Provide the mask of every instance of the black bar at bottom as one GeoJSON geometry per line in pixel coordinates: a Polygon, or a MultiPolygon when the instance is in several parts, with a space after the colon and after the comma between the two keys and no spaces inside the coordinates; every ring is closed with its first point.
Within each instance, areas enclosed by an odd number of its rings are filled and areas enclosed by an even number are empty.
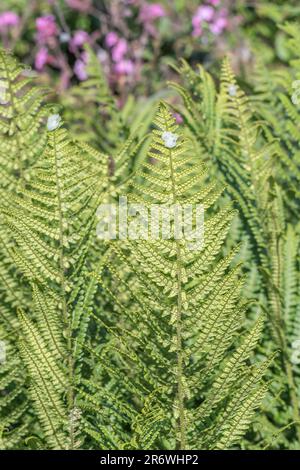
{"type": "Polygon", "coordinates": [[[23,464],[27,462],[36,463],[47,461],[47,465],[55,463],[73,463],[87,465],[93,465],[92,469],[104,466],[119,466],[125,468],[136,468],[140,466],[159,466],[163,465],[176,466],[181,466],[192,465],[196,468],[203,468],[202,466],[208,464],[218,463],[223,465],[229,463],[234,466],[244,464],[251,465],[262,462],[270,465],[271,460],[276,460],[276,464],[288,464],[299,465],[300,461],[298,451],[199,451],[195,450],[191,451],[131,451],[127,450],[123,451],[90,451],[86,450],[78,451],[0,451],[0,458],[1,468],[5,461],[11,463],[19,461],[23,464]]]}

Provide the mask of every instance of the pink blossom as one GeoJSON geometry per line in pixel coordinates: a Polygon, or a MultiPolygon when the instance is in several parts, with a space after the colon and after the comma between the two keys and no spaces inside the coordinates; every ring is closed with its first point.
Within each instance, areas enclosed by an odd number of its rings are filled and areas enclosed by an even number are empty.
{"type": "Polygon", "coordinates": [[[90,41],[90,37],[88,33],[87,32],[82,30],[79,30],[75,32],[70,42],[70,49],[74,54],[78,48],[83,46],[84,44],[89,42],[90,41]]]}
{"type": "Polygon", "coordinates": [[[36,19],[36,26],[38,33],[38,37],[37,37],[39,42],[44,43],[49,39],[58,34],[58,29],[53,15],[45,15],[47,16],[43,16],[36,19]]]}
{"type": "Polygon", "coordinates": [[[218,17],[227,17],[228,15],[228,10],[225,8],[221,8],[218,12],[218,17]]]}
{"type": "Polygon", "coordinates": [[[43,69],[46,64],[48,60],[48,49],[45,47],[41,47],[43,48],[40,48],[35,57],[35,68],[40,71],[43,70],[43,69]]]}
{"type": "Polygon", "coordinates": [[[194,37],[198,37],[201,36],[203,31],[200,25],[196,25],[198,26],[194,26],[194,28],[192,34],[194,37]]]}
{"type": "Polygon", "coordinates": [[[203,5],[198,8],[194,17],[201,21],[209,22],[213,19],[215,12],[214,8],[208,5],[203,5]]]}
{"type": "Polygon", "coordinates": [[[158,3],[154,3],[152,4],[144,4],[141,8],[139,16],[140,21],[145,23],[150,22],[158,18],[165,16],[165,11],[163,7],[163,6],[158,3]]]}
{"type": "Polygon", "coordinates": [[[0,14],[0,29],[1,31],[8,27],[12,27],[20,25],[19,24],[20,20],[19,16],[15,13],[11,11],[7,11],[0,14]]]}
{"type": "Polygon", "coordinates": [[[126,59],[119,61],[114,67],[115,72],[119,75],[131,75],[134,71],[134,64],[131,60],[127,60],[126,59]]]}
{"type": "Polygon", "coordinates": [[[81,59],[77,59],[75,62],[74,66],[74,70],[73,68],[75,74],[80,81],[83,81],[87,79],[88,77],[86,70],[86,65],[85,61],[81,59]]]}
{"type": "Polygon", "coordinates": [[[193,31],[193,36],[198,37],[202,35],[202,28],[203,22],[210,22],[214,19],[215,12],[214,8],[208,5],[203,5],[198,8],[192,19],[193,31]]]}
{"type": "Polygon", "coordinates": [[[181,115],[179,113],[175,112],[174,114],[173,112],[173,115],[175,119],[177,124],[181,124],[183,123],[183,119],[181,115]]]}
{"type": "Polygon", "coordinates": [[[215,22],[210,25],[210,29],[213,34],[216,35],[220,35],[228,26],[228,21],[226,18],[222,17],[218,18],[217,18],[215,22]]]}
{"type": "Polygon", "coordinates": [[[92,0],[66,0],[66,2],[69,7],[81,12],[85,13],[89,12],[92,6],[92,0]]]}
{"type": "Polygon", "coordinates": [[[80,47],[85,43],[89,41],[89,34],[85,31],[81,30],[77,30],[79,31],[76,31],[72,40],[74,45],[75,46],[80,47]]]}
{"type": "Polygon", "coordinates": [[[127,42],[125,39],[121,38],[121,40],[120,38],[114,47],[113,46],[112,53],[112,58],[114,62],[118,62],[121,61],[128,50],[128,47],[127,42]]]}
{"type": "Polygon", "coordinates": [[[194,28],[197,28],[201,26],[201,19],[196,15],[194,15],[192,19],[192,24],[194,28]]]}
{"type": "Polygon", "coordinates": [[[105,42],[106,46],[110,48],[112,47],[118,42],[119,38],[117,34],[113,31],[112,31],[108,33],[107,34],[105,38],[105,42]]]}
{"type": "Polygon", "coordinates": [[[216,6],[219,5],[220,1],[221,0],[208,0],[206,1],[212,5],[216,6]]]}

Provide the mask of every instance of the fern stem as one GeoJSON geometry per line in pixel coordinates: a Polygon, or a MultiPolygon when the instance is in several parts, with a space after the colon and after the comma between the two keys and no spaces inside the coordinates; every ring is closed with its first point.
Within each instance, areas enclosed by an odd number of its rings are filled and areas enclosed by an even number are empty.
{"type": "MultiPolygon", "coordinates": [[[[185,416],[184,397],[183,374],[183,362],[182,339],[182,277],[181,254],[181,249],[179,241],[176,238],[176,259],[177,268],[176,270],[178,294],[177,297],[176,326],[176,339],[177,361],[177,370],[176,374],[178,411],[179,415],[177,422],[176,439],[176,449],[181,450],[186,449],[186,427],[185,416]]],[[[171,174],[172,190],[173,204],[177,203],[176,194],[176,187],[173,162],[172,157],[172,152],[169,151],[170,166],[171,174]]]]}
{"type": "MultiPolygon", "coordinates": [[[[74,406],[74,392],[73,387],[74,365],[72,354],[72,328],[68,313],[66,298],[65,269],[64,264],[63,235],[62,202],[60,185],[58,184],[59,180],[59,176],[56,146],[56,133],[54,133],[53,141],[54,143],[55,167],[56,181],[58,202],[59,222],[59,232],[60,248],[59,252],[60,274],[60,280],[61,294],[63,318],[66,331],[66,336],[68,356],[67,360],[68,368],[68,384],[67,399],[69,416],[74,406]]],[[[71,451],[74,447],[74,432],[73,426],[69,426],[70,438],[70,444],[69,448],[71,451]]]]}
{"type": "Polygon", "coordinates": [[[176,327],[176,336],[177,358],[177,385],[179,413],[179,428],[180,440],[178,440],[176,448],[183,450],[186,448],[186,436],[185,438],[186,431],[185,429],[186,425],[185,421],[184,398],[184,392],[182,379],[183,373],[183,366],[182,343],[182,330],[181,326],[182,320],[182,306],[181,283],[181,250],[178,242],[176,242],[177,262],[177,279],[178,293],[177,304],[176,327]]]}

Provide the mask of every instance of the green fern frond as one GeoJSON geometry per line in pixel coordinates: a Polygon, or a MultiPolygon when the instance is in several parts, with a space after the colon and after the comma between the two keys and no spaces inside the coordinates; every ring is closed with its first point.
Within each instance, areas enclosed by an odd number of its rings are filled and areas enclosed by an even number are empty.
{"type": "MultiPolygon", "coordinates": [[[[91,317],[107,331],[107,339],[96,348],[95,362],[101,364],[104,382],[97,383],[97,372],[87,384],[89,392],[81,396],[84,403],[97,403],[99,410],[98,418],[90,418],[90,432],[102,449],[116,441],[126,447],[136,448],[136,443],[159,448],[214,448],[214,444],[205,439],[207,429],[212,426],[216,434],[220,416],[228,410],[227,425],[239,417],[225,405],[227,401],[241,391],[245,380],[251,378],[251,370],[247,363],[260,335],[262,320],[238,347],[238,334],[246,306],[239,300],[237,270],[229,267],[232,256],[223,261],[218,254],[229,227],[232,215],[228,209],[215,215],[209,213],[219,192],[216,186],[212,186],[208,198],[202,177],[193,172],[195,157],[189,155],[189,147],[166,106],[161,104],[154,121],[156,128],[153,132],[149,155],[152,161],[140,173],[137,183],[132,183],[135,191],[129,201],[141,204],[186,204],[191,201],[204,204],[207,216],[203,250],[192,251],[186,240],[131,240],[113,242],[111,249],[111,260],[106,262],[107,268],[96,277],[110,297],[117,317],[105,321],[97,313],[91,317]],[[137,425],[154,396],[156,404],[151,406],[150,414],[144,417],[143,433],[136,437],[137,425]],[[167,148],[162,137],[164,132],[170,132],[178,137],[175,148],[167,148]],[[207,415],[203,422],[198,420],[204,402],[207,407],[207,415]],[[106,431],[113,424],[115,438],[109,442],[106,431]],[[108,271],[116,281],[110,285],[107,280],[108,271]],[[125,276],[117,275],[121,268],[125,276]],[[236,348],[235,354],[228,352],[236,348]]],[[[258,406],[262,394],[261,390],[249,405],[245,403],[251,412],[258,406]]],[[[245,424],[237,428],[236,436],[229,432],[231,445],[245,429],[245,424]]],[[[256,386],[260,389],[261,375],[257,369],[256,386]]]]}
{"type": "MultiPolygon", "coordinates": [[[[101,165],[96,169],[92,156],[87,157],[87,151],[82,155],[79,151],[79,147],[72,143],[64,129],[60,128],[47,133],[47,145],[43,154],[38,163],[32,168],[30,181],[24,184],[19,193],[12,198],[11,205],[2,209],[2,214],[5,218],[6,237],[11,240],[7,250],[25,277],[32,285],[33,306],[31,312],[32,319],[24,312],[19,314],[21,331],[24,338],[20,345],[22,359],[26,365],[30,379],[30,396],[43,431],[46,445],[50,448],[74,448],[77,441],[74,426],[70,424],[69,415],[75,407],[73,388],[75,384],[75,369],[77,365],[73,356],[72,331],[72,311],[84,283],[83,271],[96,222],[95,215],[101,193],[104,189],[106,183],[101,165]],[[64,397],[67,393],[67,404],[64,397]]],[[[84,329],[80,338],[84,338],[84,329]]],[[[79,327],[83,328],[79,320],[79,327]]]]}

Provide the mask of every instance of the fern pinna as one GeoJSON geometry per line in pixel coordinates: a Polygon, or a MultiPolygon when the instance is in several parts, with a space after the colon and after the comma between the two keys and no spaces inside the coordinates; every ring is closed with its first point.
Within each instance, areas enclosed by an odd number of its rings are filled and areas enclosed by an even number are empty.
{"type": "Polygon", "coordinates": [[[111,298],[113,315],[103,316],[95,310],[91,319],[107,332],[89,351],[98,365],[92,377],[84,382],[87,390],[81,393],[82,408],[87,409],[86,430],[100,448],[224,449],[236,444],[247,428],[255,410],[267,390],[261,379],[268,362],[251,365],[249,361],[259,339],[263,322],[260,316],[249,333],[241,327],[248,304],[238,296],[243,282],[239,277],[239,266],[231,267],[236,248],[223,258],[219,253],[229,228],[234,212],[228,207],[216,212],[212,210],[220,193],[215,184],[204,185],[203,179],[205,172],[203,166],[193,153],[166,106],[161,104],[154,121],[156,128],[153,132],[148,163],[144,164],[132,185],[134,189],[131,200],[137,205],[202,203],[205,208],[204,250],[192,251],[187,240],[161,239],[115,241],[110,245],[102,271],[95,274],[104,292],[111,298]],[[178,137],[175,148],[169,148],[162,137],[167,132],[178,137]]]}

